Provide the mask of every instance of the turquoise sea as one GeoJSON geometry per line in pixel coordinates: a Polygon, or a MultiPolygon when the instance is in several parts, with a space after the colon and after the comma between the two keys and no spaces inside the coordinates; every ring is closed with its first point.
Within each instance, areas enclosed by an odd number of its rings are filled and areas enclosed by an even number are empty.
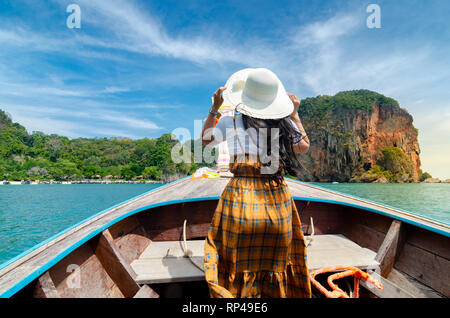
{"type": "MultiPolygon", "coordinates": [[[[115,184],[111,185],[97,184],[84,185],[0,185],[0,264],[7,261],[39,243],[92,215],[135,196],[156,188],[162,184],[115,184]]],[[[317,185],[341,192],[365,198],[409,211],[417,214],[444,222],[450,223],[450,184],[340,184],[318,183],[317,185]]]]}
{"type": "Polygon", "coordinates": [[[0,185],[0,265],[37,244],[91,216],[116,204],[161,186],[161,184],[75,184],[71,185],[53,184],[43,185],[0,185]]]}
{"type": "Polygon", "coordinates": [[[450,224],[450,183],[438,183],[434,184],[414,183],[400,184],[362,183],[341,183],[337,184],[325,183],[315,183],[316,185],[340,192],[363,198],[408,211],[412,213],[450,224]]]}

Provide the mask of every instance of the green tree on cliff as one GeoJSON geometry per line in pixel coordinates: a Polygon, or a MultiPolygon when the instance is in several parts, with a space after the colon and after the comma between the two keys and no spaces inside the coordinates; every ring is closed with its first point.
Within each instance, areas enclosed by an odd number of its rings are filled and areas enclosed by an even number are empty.
{"type": "Polygon", "coordinates": [[[372,111],[375,103],[381,107],[391,105],[395,107],[400,107],[397,101],[393,99],[372,91],[363,89],[361,90],[353,90],[340,92],[333,96],[326,95],[322,95],[315,97],[303,99],[299,108],[299,113],[301,118],[308,118],[305,122],[308,127],[315,127],[319,126],[325,128],[330,122],[329,120],[331,115],[335,112],[341,110],[365,110],[372,111]]]}

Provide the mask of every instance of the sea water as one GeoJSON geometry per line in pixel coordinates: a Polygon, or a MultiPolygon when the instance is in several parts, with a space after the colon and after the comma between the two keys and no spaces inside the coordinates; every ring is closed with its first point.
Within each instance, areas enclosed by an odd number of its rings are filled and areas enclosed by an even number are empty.
{"type": "Polygon", "coordinates": [[[394,207],[422,216],[450,224],[450,183],[434,183],[436,184],[426,183],[385,184],[379,183],[340,183],[336,184],[328,183],[315,183],[315,185],[339,192],[359,197],[394,207]]]}
{"type": "Polygon", "coordinates": [[[0,264],[27,250],[37,244],[93,215],[102,211],[114,205],[161,186],[160,184],[44,184],[40,185],[0,185],[0,264]]]}

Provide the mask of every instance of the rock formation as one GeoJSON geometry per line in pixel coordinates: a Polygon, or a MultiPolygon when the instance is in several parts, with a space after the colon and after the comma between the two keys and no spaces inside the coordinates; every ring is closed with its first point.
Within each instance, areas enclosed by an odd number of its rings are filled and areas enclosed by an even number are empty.
{"type": "Polygon", "coordinates": [[[358,181],[363,182],[386,182],[387,177],[393,182],[415,182],[419,179],[420,163],[420,150],[417,138],[418,132],[413,125],[413,118],[406,110],[401,108],[396,101],[377,93],[365,90],[357,90],[338,93],[334,96],[320,96],[303,100],[300,106],[299,113],[311,142],[310,152],[299,157],[305,168],[301,173],[300,178],[305,181],[338,182],[358,181]],[[383,150],[398,149],[402,151],[397,151],[404,160],[400,169],[390,171],[392,164],[387,168],[383,166],[384,155],[383,150]],[[375,173],[377,169],[390,173],[382,175],[375,173]],[[367,179],[367,174],[375,176],[371,179],[367,179]],[[357,179],[365,175],[366,179],[357,179]]]}

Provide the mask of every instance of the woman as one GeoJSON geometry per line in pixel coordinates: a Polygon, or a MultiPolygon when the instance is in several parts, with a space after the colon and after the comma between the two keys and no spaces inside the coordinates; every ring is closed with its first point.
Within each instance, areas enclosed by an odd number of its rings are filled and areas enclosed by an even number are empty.
{"type": "Polygon", "coordinates": [[[225,86],[218,89],[214,95],[214,101],[202,131],[202,140],[204,145],[213,145],[226,140],[231,156],[230,171],[234,174],[222,194],[213,217],[205,244],[205,275],[209,288],[211,297],[311,297],[311,290],[306,261],[306,249],[299,216],[290,192],[282,176],[283,171],[295,174],[300,167],[295,154],[309,151],[309,142],[298,115],[299,100],[295,95],[286,93],[282,84],[274,73],[266,69],[244,69],[232,75],[225,86]],[[231,104],[240,114],[233,117],[223,117],[214,128],[215,117],[224,100],[226,104],[231,104]]]}

